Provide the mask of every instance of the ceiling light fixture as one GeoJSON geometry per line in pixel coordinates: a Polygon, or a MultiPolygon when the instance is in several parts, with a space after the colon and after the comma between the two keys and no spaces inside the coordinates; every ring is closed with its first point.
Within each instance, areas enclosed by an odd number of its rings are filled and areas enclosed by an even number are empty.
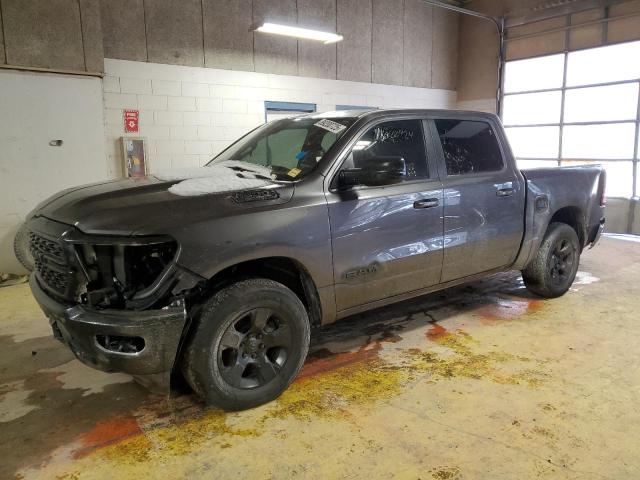
{"type": "Polygon", "coordinates": [[[286,36],[321,41],[326,44],[329,44],[339,42],[343,40],[343,36],[335,33],[315,30],[266,22],[256,28],[255,31],[265,33],[269,33],[286,36]]]}

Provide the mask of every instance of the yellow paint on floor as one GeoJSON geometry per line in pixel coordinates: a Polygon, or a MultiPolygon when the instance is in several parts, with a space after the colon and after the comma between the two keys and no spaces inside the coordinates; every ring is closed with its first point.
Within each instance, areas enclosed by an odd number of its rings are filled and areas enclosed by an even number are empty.
{"type": "Polygon", "coordinates": [[[640,478],[640,436],[634,434],[640,426],[640,372],[637,359],[640,343],[637,299],[640,292],[640,244],[605,238],[598,248],[584,253],[578,284],[563,298],[542,301],[527,294],[517,274],[508,274],[355,317],[321,330],[300,376],[276,402],[245,412],[226,413],[204,407],[192,394],[158,397],[119,377],[84,376],[72,381],[73,369],[65,368],[65,382],[51,379],[51,369],[60,368],[59,346],[46,338],[27,338],[40,327],[14,324],[13,311],[28,323],[46,322],[33,303],[24,300],[24,286],[9,287],[0,293],[5,302],[0,310],[0,338],[13,354],[1,357],[0,382],[27,393],[20,398],[20,410],[0,426],[0,477],[89,479],[132,478],[314,478],[501,479],[528,478],[640,478]]]}

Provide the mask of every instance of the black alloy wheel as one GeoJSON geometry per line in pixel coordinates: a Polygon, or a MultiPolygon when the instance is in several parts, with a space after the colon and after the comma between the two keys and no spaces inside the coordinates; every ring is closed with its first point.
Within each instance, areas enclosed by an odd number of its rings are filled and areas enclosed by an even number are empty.
{"type": "Polygon", "coordinates": [[[180,366],[185,378],[195,392],[209,404],[228,410],[240,410],[254,407],[277,398],[295,378],[303,364],[308,351],[310,338],[310,327],[308,315],[303,303],[293,291],[282,284],[268,279],[257,278],[238,281],[215,292],[203,306],[190,331],[181,359],[180,366]]]}
{"type": "Polygon", "coordinates": [[[527,289],[537,295],[547,298],[554,298],[562,295],[568,291],[574,280],[578,270],[581,250],[578,236],[576,230],[568,224],[553,221],[549,226],[545,235],[534,257],[522,272],[522,276],[527,289]]]}
{"type": "Polygon", "coordinates": [[[251,389],[265,385],[274,379],[285,363],[292,346],[291,331],[285,320],[281,318],[272,310],[268,308],[256,308],[240,315],[228,326],[221,338],[218,350],[218,367],[223,378],[232,387],[244,389],[251,389]]]}
{"type": "Polygon", "coordinates": [[[552,253],[551,260],[549,263],[551,280],[554,285],[560,286],[566,284],[568,279],[572,272],[576,252],[570,241],[566,239],[560,239],[555,245],[552,253]]]}

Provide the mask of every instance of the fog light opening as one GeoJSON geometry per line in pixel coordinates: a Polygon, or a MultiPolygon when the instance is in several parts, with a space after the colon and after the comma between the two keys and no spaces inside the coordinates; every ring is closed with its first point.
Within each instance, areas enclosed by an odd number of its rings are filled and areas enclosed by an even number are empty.
{"type": "Polygon", "coordinates": [[[96,335],[96,340],[99,345],[106,350],[112,352],[133,354],[141,352],[145,346],[145,340],[141,337],[134,337],[110,335],[96,335]]]}

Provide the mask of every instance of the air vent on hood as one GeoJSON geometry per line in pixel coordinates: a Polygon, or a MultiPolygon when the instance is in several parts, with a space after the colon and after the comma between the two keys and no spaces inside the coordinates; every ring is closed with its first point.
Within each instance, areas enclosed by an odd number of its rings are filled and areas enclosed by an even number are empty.
{"type": "Polygon", "coordinates": [[[247,190],[243,191],[235,192],[231,195],[233,201],[237,203],[244,203],[258,201],[274,200],[279,198],[279,195],[277,191],[270,189],[260,189],[256,190],[247,190]]]}

